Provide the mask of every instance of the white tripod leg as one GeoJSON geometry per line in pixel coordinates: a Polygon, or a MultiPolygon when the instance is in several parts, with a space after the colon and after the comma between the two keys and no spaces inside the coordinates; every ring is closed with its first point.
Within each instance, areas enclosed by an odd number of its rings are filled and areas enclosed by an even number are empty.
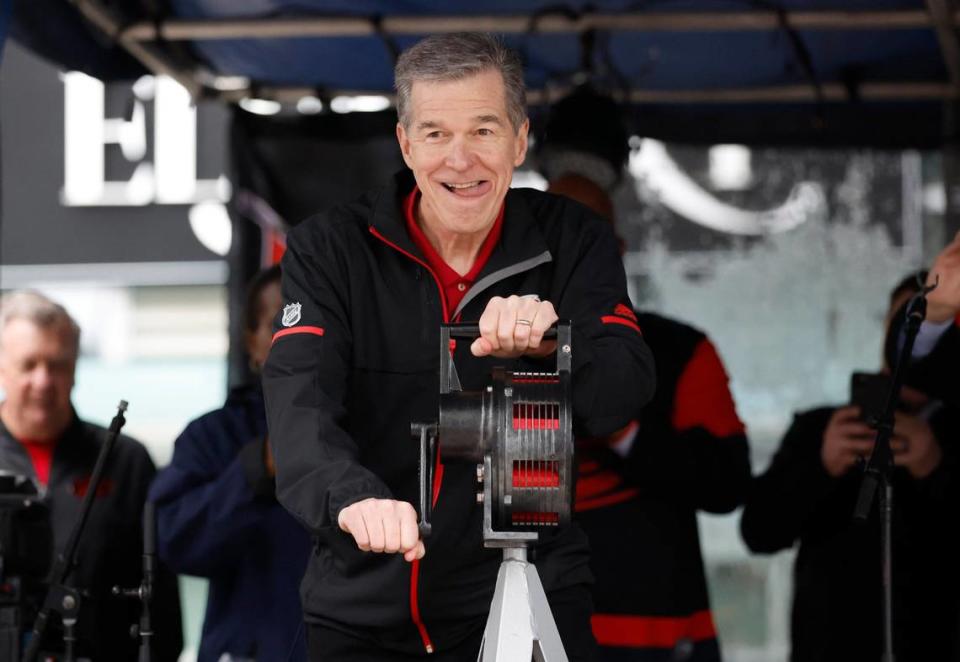
{"type": "Polygon", "coordinates": [[[499,570],[495,591],[477,662],[568,662],[553,616],[535,566],[526,561],[526,548],[506,548],[504,552],[504,559],[499,570]]]}

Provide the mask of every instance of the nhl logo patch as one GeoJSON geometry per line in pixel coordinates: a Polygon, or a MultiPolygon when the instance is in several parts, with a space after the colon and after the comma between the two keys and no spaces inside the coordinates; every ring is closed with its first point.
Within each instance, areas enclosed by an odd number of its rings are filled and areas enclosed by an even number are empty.
{"type": "Polygon", "coordinates": [[[290,327],[298,323],[301,318],[301,303],[292,303],[287,305],[283,308],[283,312],[281,322],[284,327],[290,327]]]}

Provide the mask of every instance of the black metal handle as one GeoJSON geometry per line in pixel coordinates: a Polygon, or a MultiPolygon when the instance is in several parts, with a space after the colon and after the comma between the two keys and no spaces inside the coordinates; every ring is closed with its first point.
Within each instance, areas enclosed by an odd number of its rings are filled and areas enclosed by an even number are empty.
{"type": "MultiPolygon", "coordinates": [[[[449,329],[448,338],[476,338],[480,336],[480,332],[478,323],[460,323],[445,325],[440,329],[449,329]]],[[[570,323],[566,321],[559,321],[543,333],[543,339],[557,339],[558,335],[558,326],[570,323]]]]}
{"type": "MultiPolygon", "coordinates": [[[[444,394],[462,390],[454,363],[451,356],[451,339],[472,339],[480,336],[480,331],[477,323],[462,323],[441,326],[440,349],[440,393],[444,394]]],[[[558,346],[556,354],[556,373],[571,372],[571,343],[572,329],[570,320],[560,320],[544,332],[544,339],[557,340],[558,346]]]]}
{"type": "Polygon", "coordinates": [[[428,537],[431,532],[433,480],[433,472],[436,459],[436,442],[437,428],[435,424],[411,423],[411,435],[419,439],[419,506],[420,520],[418,525],[421,539],[428,537]]]}

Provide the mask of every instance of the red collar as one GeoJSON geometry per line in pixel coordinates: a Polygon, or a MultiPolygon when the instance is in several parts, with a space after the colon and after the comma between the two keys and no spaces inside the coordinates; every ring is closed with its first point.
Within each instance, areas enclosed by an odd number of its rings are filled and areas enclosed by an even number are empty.
{"type": "Polygon", "coordinates": [[[500,238],[504,215],[505,204],[502,205],[493,225],[480,248],[476,259],[469,272],[462,276],[447,264],[432,245],[417,222],[415,216],[415,208],[420,195],[419,189],[416,185],[406,198],[403,206],[407,229],[411,239],[424,256],[431,269],[439,280],[439,284],[444,292],[447,303],[451,310],[456,308],[463,295],[476,280],[479,274],[489,259],[500,238]]]}
{"type": "Polygon", "coordinates": [[[19,442],[23,447],[30,459],[35,471],[37,478],[42,485],[47,486],[49,482],[52,465],[53,456],[59,439],[49,441],[45,441],[29,439],[20,439],[19,442]]]}

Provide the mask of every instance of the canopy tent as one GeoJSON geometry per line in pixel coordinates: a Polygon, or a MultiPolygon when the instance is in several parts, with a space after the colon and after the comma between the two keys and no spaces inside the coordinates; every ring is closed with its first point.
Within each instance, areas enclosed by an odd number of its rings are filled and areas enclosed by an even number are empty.
{"type": "Polygon", "coordinates": [[[952,217],[954,172],[955,104],[960,88],[960,47],[954,26],[960,17],[947,0],[606,0],[560,3],[543,0],[494,0],[486,3],[367,0],[14,0],[10,37],[67,69],[82,71],[106,81],[129,80],[151,72],[173,76],[197,99],[282,101],[290,111],[264,118],[236,109],[231,134],[233,244],[230,253],[231,382],[244,373],[240,308],[245,284],[254,270],[273,257],[286,225],[382,180],[392,169],[401,167],[392,133],[394,118],[391,112],[337,114],[334,100],[354,95],[392,96],[392,68],[397,52],[426,34],[463,30],[486,30],[500,33],[523,57],[533,122],[543,126],[550,104],[584,81],[620,100],[633,132],[673,142],[907,148],[945,147],[948,215],[952,217]]]}
{"type": "Polygon", "coordinates": [[[523,54],[533,112],[587,79],[629,106],[637,130],[650,137],[706,143],[908,146],[935,146],[954,138],[951,107],[960,86],[960,47],[954,26],[958,17],[947,0],[611,0],[558,3],[541,0],[495,0],[487,3],[357,0],[16,0],[12,37],[68,67],[111,81],[149,71],[174,75],[196,98],[215,97],[231,101],[254,97],[294,102],[307,96],[326,101],[341,94],[390,94],[395,53],[427,33],[463,30],[488,30],[500,33],[523,54]]]}

